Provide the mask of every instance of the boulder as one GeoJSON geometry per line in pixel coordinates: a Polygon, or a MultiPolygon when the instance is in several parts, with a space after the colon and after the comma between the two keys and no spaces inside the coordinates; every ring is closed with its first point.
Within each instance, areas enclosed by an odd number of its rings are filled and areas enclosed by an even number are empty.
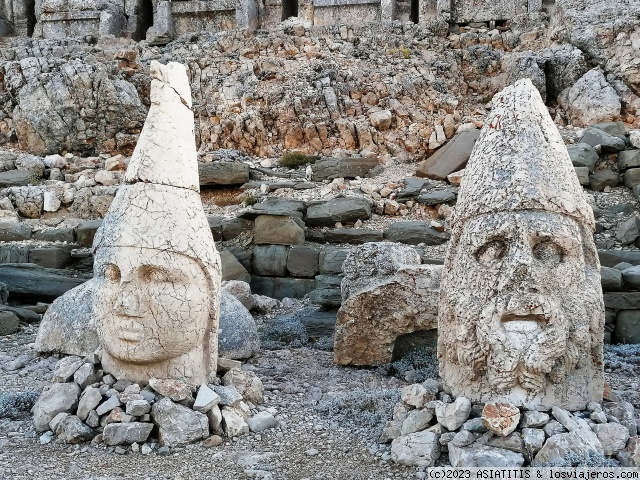
{"type": "Polygon", "coordinates": [[[640,150],[627,150],[619,153],[618,160],[618,166],[620,170],[625,170],[631,168],[635,168],[640,167],[640,150]]]}
{"type": "Polygon", "coordinates": [[[296,245],[304,244],[305,239],[305,235],[302,222],[299,220],[285,216],[261,215],[255,219],[253,234],[255,244],[296,245]]]}
{"type": "Polygon", "coordinates": [[[95,352],[99,345],[95,323],[92,315],[91,304],[93,281],[88,281],[70,290],[53,302],[44,315],[38,330],[34,348],[40,353],[63,353],[69,355],[85,356],[95,352]]]}
{"type": "Polygon", "coordinates": [[[632,266],[625,269],[620,272],[623,280],[624,284],[629,287],[633,290],[640,290],[640,266],[632,266]]]}
{"type": "Polygon", "coordinates": [[[31,237],[32,229],[29,225],[24,223],[8,222],[2,222],[0,225],[0,242],[6,242],[27,240],[31,237]]]}
{"type": "Polygon", "coordinates": [[[55,383],[44,389],[32,409],[34,426],[37,432],[43,432],[49,429],[49,423],[57,415],[64,412],[69,413],[76,410],[80,394],[80,388],[74,383],[55,383]]]}
{"type": "Polygon", "coordinates": [[[598,153],[594,150],[592,146],[585,143],[579,143],[572,145],[568,145],[567,148],[569,155],[574,166],[579,167],[587,167],[592,173],[599,159],[598,153]]]}
{"type": "Polygon", "coordinates": [[[287,260],[287,269],[292,276],[296,277],[313,278],[319,272],[319,251],[314,248],[305,246],[294,246],[289,249],[287,260]]]}
{"type": "Polygon", "coordinates": [[[423,204],[431,206],[451,203],[455,201],[457,195],[454,191],[448,190],[439,190],[435,191],[431,191],[420,194],[417,199],[417,202],[423,204]]]}
{"type": "Polygon", "coordinates": [[[261,348],[256,324],[253,318],[249,312],[238,299],[228,292],[223,290],[221,295],[219,329],[218,332],[218,355],[232,359],[242,359],[250,357],[261,348]]]}
{"type": "Polygon", "coordinates": [[[191,409],[173,402],[168,398],[164,398],[153,405],[151,416],[154,423],[158,428],[158,436],[160,445],[171,447],[183,445],[202,439],[209,435],[209,421],[206,415],[192,410],[191,409]]]}
{"type": "Polygon", "coordinates": [[[547,439],[544,445],[536,455],[534,459],[535,463],[545,463],[558,462],[564,460],[568,455],[573,453],[581,457],[596,453],[602,454],[603,450],[602,445],[595,434],[584,420],[580,419],[576,419],[577,427],[567,433],[559,433],[552,436],[547,439]]]}
{"type": "Polygon", "coordinates": [[[253,270],[255,274],[267,276],[286,276],[286,269],[288,250],[286,246],[280,245],[259,245],[254,248],[253,261],[253,270]]]}
{"type": "Polygon", "coordinates": [[[449,458],[452,466],[458,468],[480,467],[491,468],[508,468],[521,467],[524,463],[524,459],[523,455],[509,450],[481,445],[473,445],[466,447],[459,447],[449,443],[449,458]]]}
{"type": "MultiPolygon", "coordinates": [[[[597,250],[601,265],[608,267],[614,267],[622,262],[628,263],[632,265],[640,265],[640,252],[628,250],[597,250]]],[[[639,234],[640,232],[640,225],[639,227],[639,234]]]]}
{"type": "Polygon", "coordinates": [[[234,162],[212,162],[210,163],[198,163],[198,170],[200,186],[241,185],[249,181],[249,165],[244,163],[234,162]]]}
{"type": "Polygon", "coordinates": [[[640,184],[640,168],[631,168],[626,170],[624,174],[624,185],[629,188],[633,188],[640,184]]]}
{"type": "Polygon", "coordinates": [[[619,177],[617,173],[612,171],[608,169],[605,169],[594,172],[596,173],[589,175],[589,184],[591,189],[597,191],[603,191],[607,187],[614,187],[618,185],[619,181],[619,177]]]}
{"type": "Polygon", "coordinates": [[[422,243],[429,245],[439,245],[447,242],[449,238],[449,233],[441,232],[432,227],[429,223],[421,221],[408,221],[406,222],[395,222],[385,229],[384,234],[384,238],[389,241],[416,245],[422,243]]]}
{"type": "Polygon", "coordinates": [[[435,413],[438,422],[450,431],[454,431],[461,427],[468,419],[471,411],[471,404],[470,400],[464,397],[459,397],[452,403],[447,404],[442,402],[438,402],[435,407],[435,413]]]}
{"type": "Polygon", "coordinates": [[[70,272],[61,270],[44,268],[34,264],[25,263],[21,264],[6,264],[0,265],[0,283],[6,283],[10,293],[45,300],[53,300],[62,295],[66,292],[87,281],[86,276],[81,277],[75,276],[70,272]]]}
{"type": "Polygon", "coordinates": [[[199,389],[193,407],[194,410],[201,413],[206,413],[219,404],[221,400],[221,398],[217,393],[207,386],[208,385],[202,384],[199,389]]]}
{"type": "Polygon", "coordinates": [[[91,428],[86,425],[75,415],[67,415],[58,425],[55,430],[55,432],[58,436],[59,441],[69,444],[77,444],[84,443],[92,439],[95,434],[91,428]]]}
{"type": "Polygon", "coordinates": [[[594,425],[593,424],[592,428],[601,444],[605,455],[609,456],[614,455],[625,448],[630,437],[627,427],[617,423],[607,423],[594,425]]]}
{"type": "Polygon", "coordinates": [[[619,270],[612,268],[601,266],[600,270],[601,284],[603,291],[618,291],[622,289],[622,274],[619,270]]]}
{"type": "Polygon", "coordinates": [[[397,438],[391,442],[391,457],[394,462],[408,466],[434,466],[440,455],[440,448],[439,437],[441,436],[436,433],[426,431],[422,431],[397,438]]]}
{"type": "Polygon", "coordinates": [[[358,220],[368,220],[371,216],[371,207],[369,201],[363,198],[343,197],[311,204],[307,208],[307,213],[305,219],[305,224],[310,227],[325,226],[332,227],[338,222],[345,223],[354,222],[358,220]]]}
{"type": "Polygon", "coordinates": [[[104,443],[111,446],[118,445],[129,445],[135,443],[143,444],[146,441],[153,428],[153,423],[132,422],[127,423],[110,423],[104,427],[103,434],[102,434],[104,443]]]}
{"type": "Polygon", "coordinates": [[[439,180],[446,180],[448,175],[464,168],[469,158],[474,145],[480,134],[480,130],[469,130],[457,133],[444,147],[438,150],[430,157],[419,165],[416,170],[416,176],[439,180]]]}
{"type": "Polygon", "coordinates": [[[640,310],[618,310],[616,318],[616,326],[614,331],[613,338],[616,343],[631,344],[635,344],[640,343],[640,310]]]}
{"type": "Polygon", "coordinates": [[[616,91],[608,82],[600,69],[592,69],[584,75],[570,88],[559,95],[558,100],[565,111],[569,119],[574,126],[587,126],[594,123],[611,121],[619,119],[621,107],[620,99],[616,91]]]}
{"type": "Polygon", "coordinates": [[[585,186],[590,185],[589,170],[587,167],[574,167],[574,169],[578,178],[579,184],[585,186]]]}
{"type": "Polygon", "coordinates": [[[615,153],[625,149],[625,142],[621,139],[615,136],[611,135],[600,129],[593,127],[589,127],[584,130],[583,135],[580,139],[579,143],[584,143],[594,147],[600,145],[603,153],[615,153]]]}
{"type": "Polygon", "coordinates": [[[324,158],[311,165],[311,172],[312,170],[311,181],[320,182],[324,180],[332,180],[336,178],[346,178],[365,177],[374,168],[381,164],[377,158],[324,158]]]}
{"type": "Polygon", "coordinates": [[[234,296],[247,310],[251,310],[255,305],[249,283],[243,281],[235,280],[228,281],[223,281],[221,286],[222,290],[227,292],[234,296]]]}
{"type": "Polygon", "coordinates": [[[240,218],[234,218],[230,219],[224,219],[222,223],[222,232],[223,240],[230,240],[236,238],[242,234],[242,233],[251,231],[253,228],[253,222],[251,221],[240,218]]]}
{"type": "Polygon", "coordinates": [[[249,432],[249,427],[240,413],[231,407],[223,407],[222,412],[222,423],[225,431],[228,437],[232,438],[249,432]]]}
{"type": "Polygon", "coordinates": [[[81,245],[88,247],[92,246],[94,237],[98,229],[102,224],[102,220],[92,220],[88,221],[85,221],[79,224],[76,228],[76,241],[81,245]]]}
{"type": "Polygon", "coordinates": [[[222,276],[222,281],[233,281],[235,280],[250,283],[251,277],[247,270],[231,252],[227,250],[221,250],[220,252],[222,276]]]}
{"type": "Polygon", "coordinates": [[[0,311],[0,336],[10,335],[18,331],[20,326],[20,322],[18,317],[12,312],[8,311],[0,311]]]}

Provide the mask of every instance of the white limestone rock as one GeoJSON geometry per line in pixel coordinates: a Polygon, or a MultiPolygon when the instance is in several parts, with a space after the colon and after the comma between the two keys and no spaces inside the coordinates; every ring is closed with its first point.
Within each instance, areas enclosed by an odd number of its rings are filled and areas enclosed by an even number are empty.
{"type": "Polygon", "coordinates": [[[426,431],[422,431],[397,438],[391,443],[391,458],[394,462],[409,466],[433,466],[440,455],[440,450],[439,435],[435,433],[426,431]]]}
{"type": "Polygon", "coordinates": [[[252,417],[247,420],[246,422],[251,432],[261,432],[267,429],[276,428],[279,424],[278,420],[270,413],[266,411],[262,411],[264,412],[259,412],[252,417]]]}
{"type": "Polygon", "coordinates": [[[453,467],[479,467],[502,468],[508,468],[521,467],[524,463],[524,459],[523,454],[504,449],[480,445],[474,445],[466,447],[459,447],[450,443],[449,446],[449,459],[453,467]]]}
{"type": "Polygon", "coordinates": [[[160,445],[170,447],[184,445],[202,439],[209,435],[209,421],[206,415],[192,410],[191,409],[175,403],[168,398],[164,398],[153,405],[151,414],[153,421],[157,426],[160,445]]]}
{"type": "Polygon", "coordinates": [[[592,429],[595,433],[603,448],[605,455],[614,455],[625,448],[629,439],[629,432],[626,426],[616,423],[607,423],[592,426],[592,429]]]}
{"type": "Polygon", "coordinates": [[[452,403],[446,404],[442,402],[438,402],[436,405],[435,410],[437,421],[450,431],[454,431],[461,427],[468,419],[471,411],[471,403],[469,399],[464,397],[459,397],[452,403]]]}
{"type": "Polygon", "coordinates": [[[71,413],[77,407],[80,394],[80,388],[74,383],[54,383],[45,389],[36,402],[32,410],[34,425],[37,432],[43,432],[49,429],[49,423],[54,417],[60,413],[71,413]]]}
{"type": "Polygon", "coordinates": [[[565,110],[573,126],[585,127],[593,124],[618,120],[620,116],[621,106],[621,101],[616,91],[607,81],[601,70],[597,68],[589,71],[570,88],[562,92],[557,100],[565,110]]]}

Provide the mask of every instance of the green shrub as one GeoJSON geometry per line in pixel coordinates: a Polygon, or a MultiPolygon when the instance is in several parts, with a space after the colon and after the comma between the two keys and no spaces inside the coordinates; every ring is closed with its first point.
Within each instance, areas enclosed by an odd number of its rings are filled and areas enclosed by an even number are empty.
{"type": "Polygon", "coordinates": [[[422,382],[430,378],[438,378],[438,362],[435,348],[426,346],[421,346],[406,353],[402,358],[380,367],[379,368],[380,373],[390,376],[394,376],[401,379],[405,379],[405,375],[413,369],[414,375],[412,382],[417,383],[422,382]]]}
{"type": "Polygon", "coordinates": [[[316,158],[305,154],[292,152],[294,153],[287,153],[283,155],[280,161],[280,165],[284,167],[293,169],[311,163],[315,163],[316,158]]]}

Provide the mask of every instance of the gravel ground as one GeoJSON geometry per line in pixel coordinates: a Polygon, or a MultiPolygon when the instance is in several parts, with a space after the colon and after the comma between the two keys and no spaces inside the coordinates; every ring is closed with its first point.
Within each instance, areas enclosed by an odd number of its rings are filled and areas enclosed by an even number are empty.
{"type": "MultiPolygon", "coordinates": [[[[389,447],[376,444],[377,428],[354,424],[339,416],[326,417],[313,405],[325,395],[337,392],[372,391],[395,388],[404,384],[397,379],[383,376],[371,370],[336,367],[333,363],[331,353],[301,347],[291,350],[263,351],[246,365],[257,373],[265,385],[266,402],[262,407],[275,407],[280,428],[229,440],[220,447],[207,448],[200,443],[172,450],[169,456],[128,452],[120,455],[102,445],[68,445],[52,443],[40,445],[29,418],[14,421],[6,419],[0,420],[0,479],[50,479],[54,478],[89,479],[142,478],[149,479],[195,479],[228,480],[249,478],[298,479],[361,479],[416,478],[417,470],[393,465],[388,461],[389,447]]],[[[40,358],[32,350],[37,327],[24,327],[17,335],[0,338],[0,392],[40,391],[47,382],[57,358],[40,358]]],[[[391,413],[392,403],[379,412],[385,416],[391,413]]]]}

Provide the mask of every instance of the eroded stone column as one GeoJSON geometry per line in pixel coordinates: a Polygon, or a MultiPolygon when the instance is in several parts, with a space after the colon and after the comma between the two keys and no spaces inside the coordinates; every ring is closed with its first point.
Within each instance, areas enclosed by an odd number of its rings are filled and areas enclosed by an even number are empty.
{"type": "Polygon", "coordinates": [[[599,262],[592,236],[595,224],[592,211],[586,201],[563,141],[538,92],[529,80],[525,78],[494,96],[494,107],[473,150],[462,182],[452,223],[452,235],[445,262],[440,293],[438,354],[441,375],[454,394],[479,402],[504,401],[530,408],[558,406],[571,410],[582,410],[588,401],[601,401],[603,385],[603,342],[604,310],[599,274],[599,262]]]}
{"type": "Polygon", "coordinates": [[[181,378],[193,384],[207,383],[216,375],[220,282],[221,278],[220,259],[200,200],[191,95],[185,67],[177,63],[162,65],[154,61],[151,65],[151,108],[125,176],[130,184],[120,188],[94,240],[94,277],[93,310],[103,353],[102,362],[104,369],[119,378],[145,383],[151,378],[181,378]]]}

